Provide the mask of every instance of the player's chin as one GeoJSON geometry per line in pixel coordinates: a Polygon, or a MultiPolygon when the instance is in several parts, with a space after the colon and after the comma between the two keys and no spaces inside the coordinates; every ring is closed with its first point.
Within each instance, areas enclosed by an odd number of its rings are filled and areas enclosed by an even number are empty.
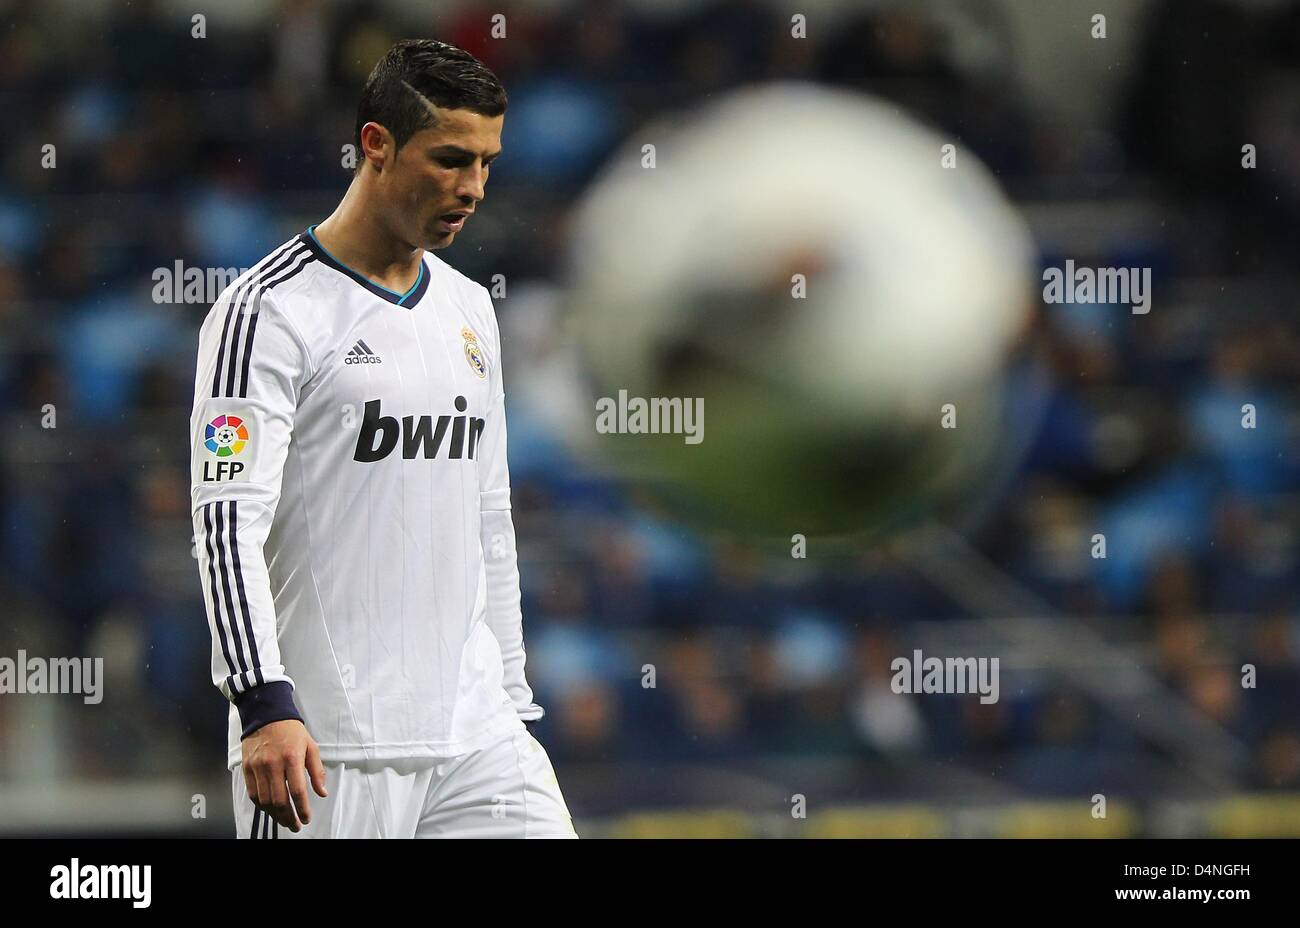
{"type": "Polygon", "coordinates": [[[427,250],[435,250],[447,247],[454,241],[457,232],[444,229],[440,221],[436,221],[434,226],[426,229],[425,240],[423,247],[427,250]]]}

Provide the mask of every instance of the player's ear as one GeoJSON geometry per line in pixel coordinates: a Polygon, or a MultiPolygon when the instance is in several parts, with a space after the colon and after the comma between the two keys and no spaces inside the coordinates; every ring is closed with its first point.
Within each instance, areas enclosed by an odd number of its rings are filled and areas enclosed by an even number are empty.
{"type": "Polygon", "coordinates": [[[390,164],[395,152],[396,147],[391,133],[379,123],[371,121],[363,125],[361,132],[362,154],[366,161],[377,170],[381,170],[390,164]]]}

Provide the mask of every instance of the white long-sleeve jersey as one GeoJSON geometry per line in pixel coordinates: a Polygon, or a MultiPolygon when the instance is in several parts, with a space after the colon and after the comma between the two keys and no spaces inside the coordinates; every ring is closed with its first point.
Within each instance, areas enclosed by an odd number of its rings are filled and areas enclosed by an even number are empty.
{"type": "Polygon", "coordinates": [[[499,330],[489,293],[430,253],[424,256],[416,284],[405,295],[389,291],[346,267],[324,250],[310,229],[281,246],[227,288],[213,306],[200,331],[191,431],[193,516],[200,574],[212,638],[212,680],[230,701],[229,764],[241,762],[240,738],[270,721],[300,717],[329,761],[452,756],[484,746],[543,714],[525,680],[518,572],[511,515],[499,330]]]}

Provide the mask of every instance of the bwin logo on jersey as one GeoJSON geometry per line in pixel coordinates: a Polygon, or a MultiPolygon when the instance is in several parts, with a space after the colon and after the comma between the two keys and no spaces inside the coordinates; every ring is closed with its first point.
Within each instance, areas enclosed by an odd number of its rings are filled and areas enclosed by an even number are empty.
{"type": "MultiPolygon", "coordinates": [[[[449,427],[451,433],[446,456],[451,459],[473,459],[485,424],[485,419],[464,415],[454,416],[446,414],[437,417],[436,422],[432,416],[403,416],[400,422],[396,417],[380,415],[380,399],[365,402],[364,413],[354,455],[355,462],[370,463],[385,459],[394,451],[400,438],[402,444],[401,457],[410,461],[418,457],[431,459],[437,456],[446,439],[449,427]]],[[[468,405],[464,396],[456,396],[454,403],[457,411],[464,413],[468,405]]]]}

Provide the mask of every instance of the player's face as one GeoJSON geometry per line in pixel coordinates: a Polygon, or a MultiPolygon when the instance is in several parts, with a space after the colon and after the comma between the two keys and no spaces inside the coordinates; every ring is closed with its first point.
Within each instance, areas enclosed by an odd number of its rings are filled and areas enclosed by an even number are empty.
{"type": "Polygon", "coordinates": [[[398,150],[391,180],[395,206],[413,244],[428,250],[446,248],[469,220],[468,215],[448,216],[472,213],[483,198],[490,165],[499,153],[504,116],[488,117],[468,110],[437,108],[440,125],[416,133],[398,150]]]}

